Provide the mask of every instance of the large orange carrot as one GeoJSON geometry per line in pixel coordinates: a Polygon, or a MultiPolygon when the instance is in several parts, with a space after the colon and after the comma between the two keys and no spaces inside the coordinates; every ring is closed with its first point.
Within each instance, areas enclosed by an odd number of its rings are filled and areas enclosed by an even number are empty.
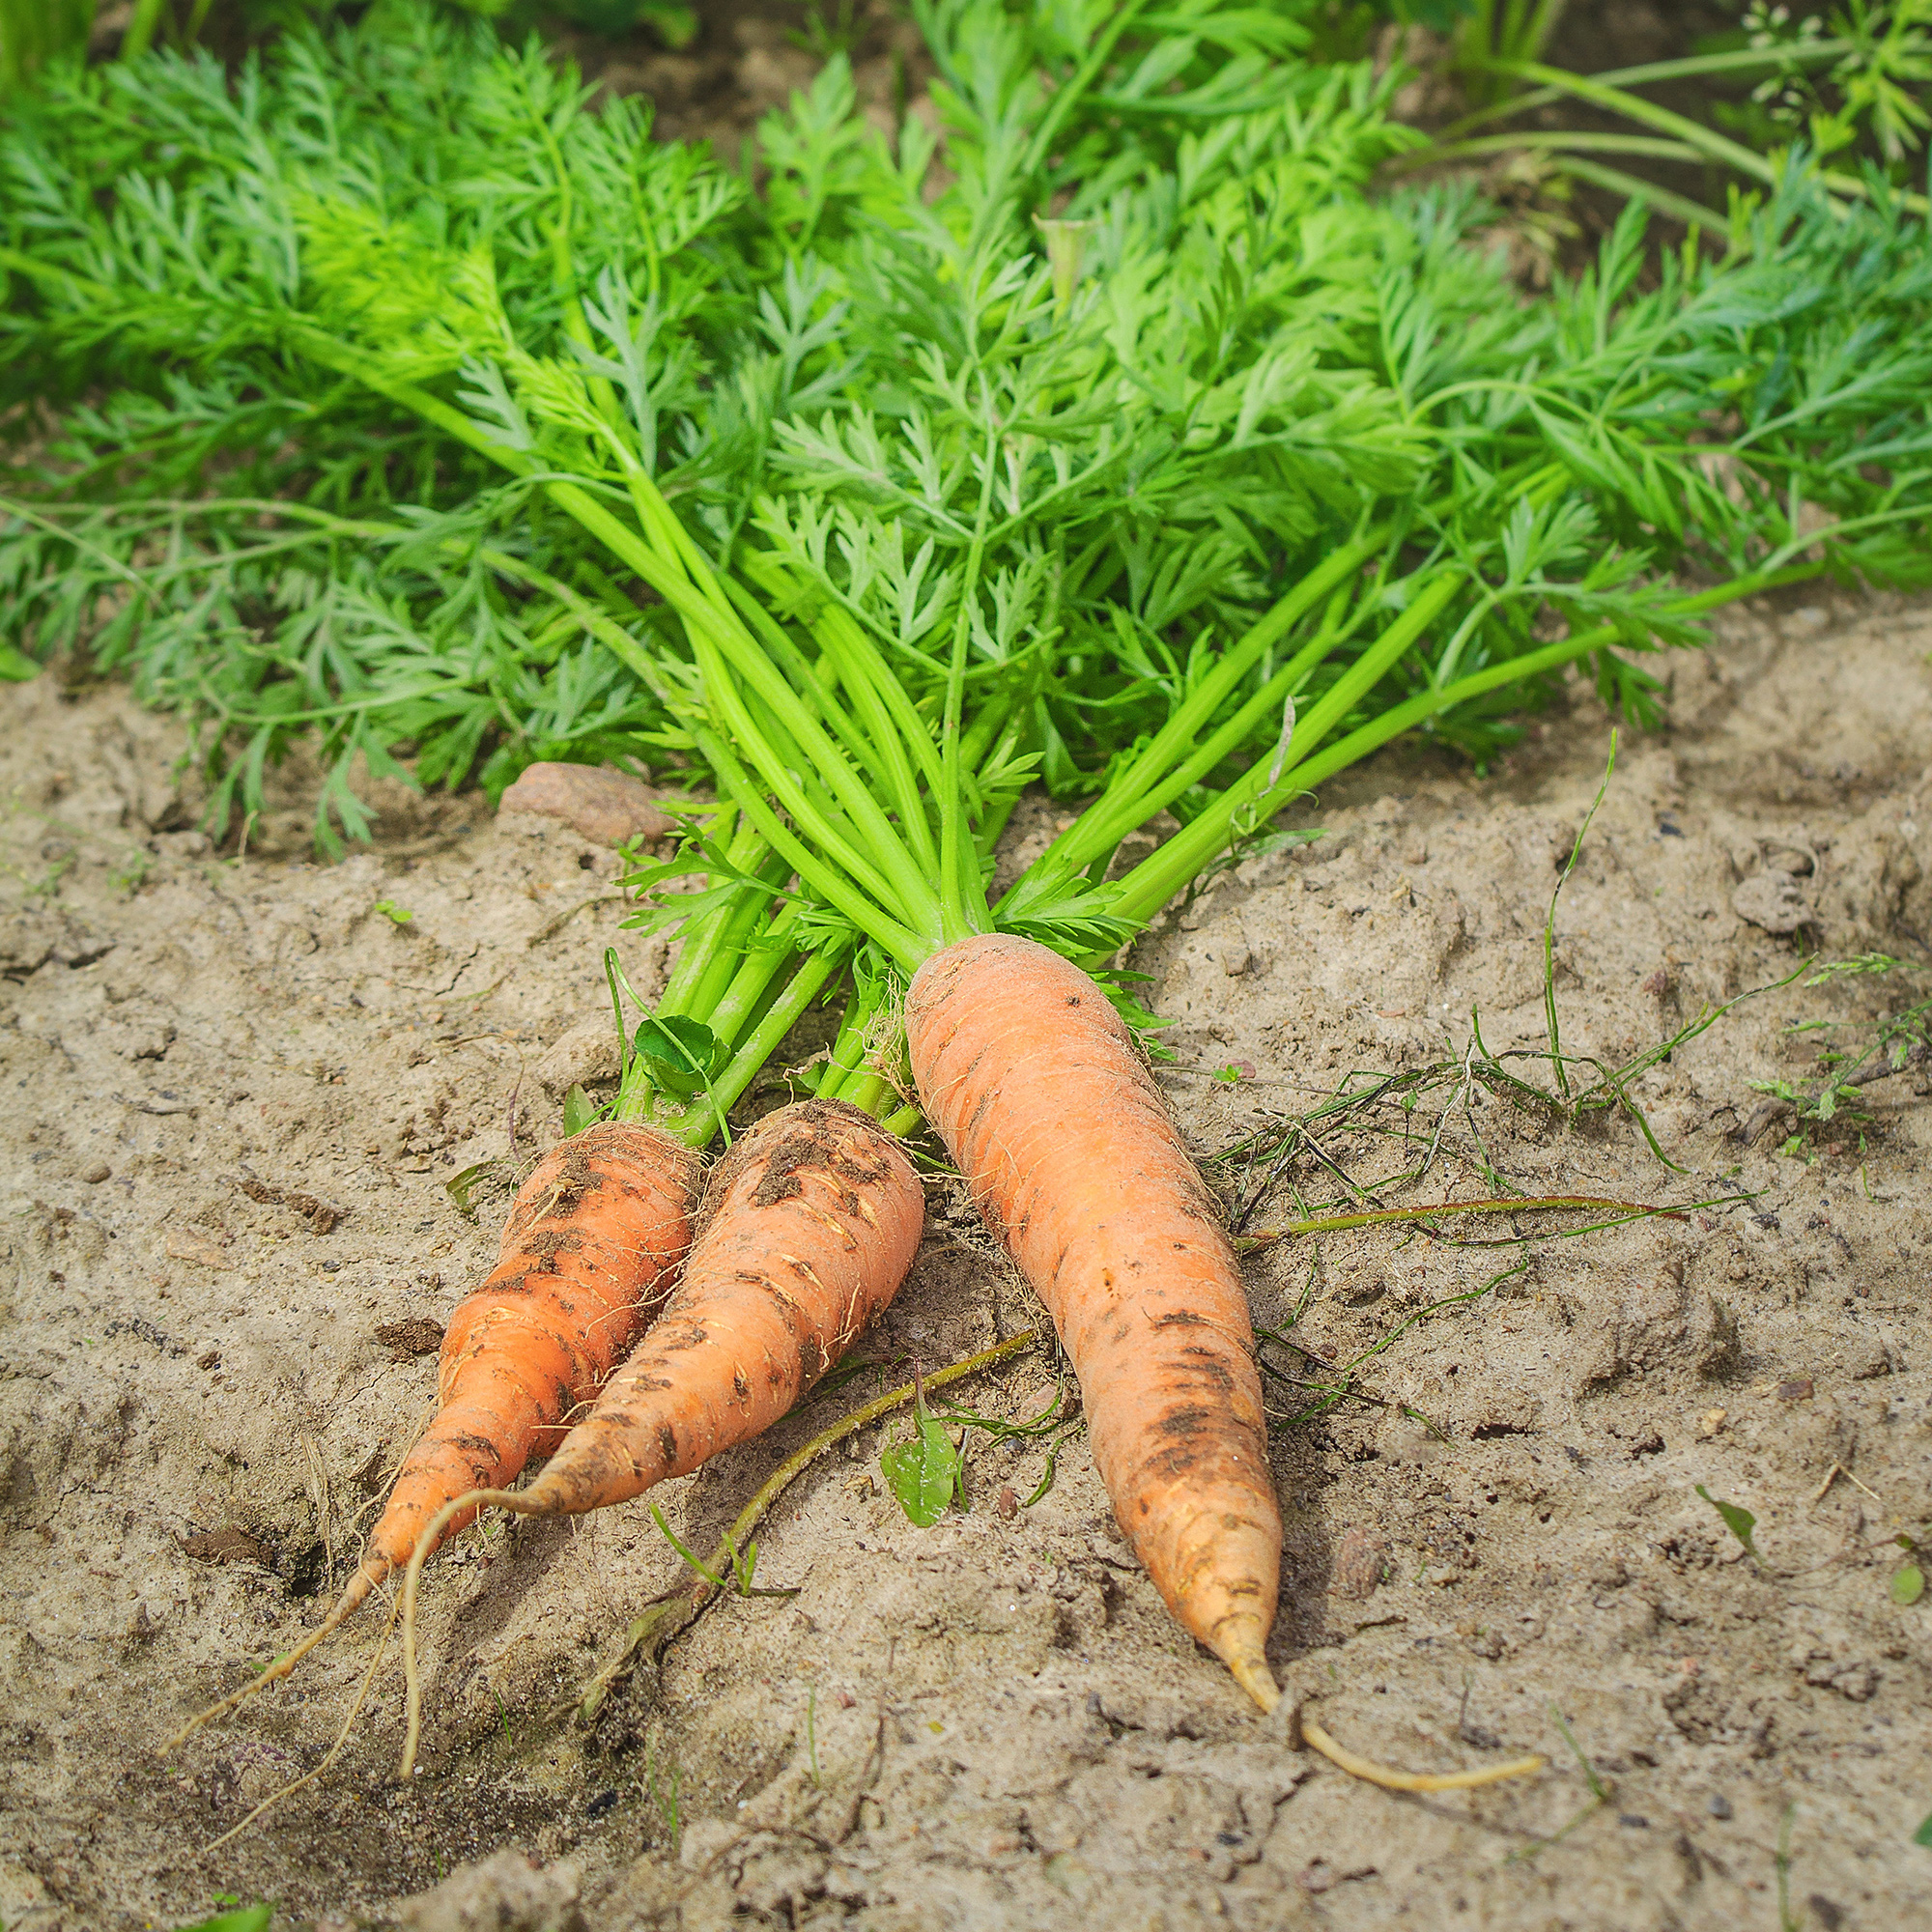
{"type": "MultiPolygon", "coordinates": [[[[453,1313],[440,1349],[438,1413],[410,1452],[355,1574],[318,1629],[249,1686],[195,1719],[198,1724],[283,1675],[356,1610],[380,1583],[408,1561],[424,1529],[455,1495],[514,1481],[530,1458],[557,1443],[571,1411],[592,1398],[659,1305],[668,1276],[687,1248],[700,1165],[697,1154],[654,1128],[605,1122],[587,1128],[554,1148],[523,1182],[503,1232],[496,1269],[453,1313]]],[[[474,1509],[442,1517],[436,1543],[474,1518],[474,1509]]]]}
{"type": "Polygon", "coordinates": [[[405,1655],[412,1715],[404,1770],[412,1765],[419,1695],[413,1658],[413,1585],[422,1559],[453,1523],[491,1504],[527,1515],[577,1514],[627,1500],[759,1434],[790,1409],[895,1294],[917,1252],[923,1220],[923,1187],[897,1141],[857,1107],[814,1098],[786,1106],[758,1122],[713,1169],[681,1282],[653,1326],[528,1488],[511,1492],[483,1478],[423,1518],[405,1593],[405,1655]]]}
{"type": "Polygon", "coordinates": [[[971,1186],[979,1210],[1039,1294],[1072,1361],[1082,1391],[1094,1453],[1122,1526],[1178,1622],[1218,1656],[1264,1710],[1279,1698],[1264,1651],[1275,1611],[1283,1531],[1270,1471],[1249,1311],[1223,1220],[1182,1145],[1126,1030],[1097,984],[1077,967],[1030,939],[1000,933],[970,938],[934,953],[912,980],[905,1013],[911,1066],[923,1107],[971,1186]]]}

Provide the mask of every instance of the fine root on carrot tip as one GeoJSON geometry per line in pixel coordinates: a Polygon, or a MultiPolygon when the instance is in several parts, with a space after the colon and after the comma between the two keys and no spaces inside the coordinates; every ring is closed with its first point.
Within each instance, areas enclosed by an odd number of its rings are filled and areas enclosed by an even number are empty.
{"type": "Polygon", "coordinates": [[[397,1775],[404,1781],[412,1775],[420,1736],[421,1690],[415,1644],[415,1621],[420,1574],[427,1556],[438,1547],[449,1522],[461,1512],[494,1506],[524,1515],[554,1515],[554,1503],[540,1501],[525,1492],[481,1488],[453,1498],[423,1527],[406,1569],[402,1591],[403,1657],[406,1690],[407,1722],[405,1744],[397,1775]]]}
{"type": "Polygon", "coordinates": [[[1537,1754],[1500,1764],[1451,1774],[1407,1773],[1379,1765],[1350,1750],[1304,1714],[1298,1723],[1302,1741],[1355,1777],[1386,1789],[1416,1792],[1439,1792],[1476,1788],[1533,1774],[1545,1768],[1546,1758],[1537,1754]]]}
{"type": "Polygon", "coordinates": [[[199,1728],[240,1706],[261,1691],[289,1675],[299,1662],[342,1626],[343,1618],[331,1616],[288,1653],[248,1683],[192,1717],[162,1744],[159,1754],[165,1756],[179,1747],[199,1728]]]}
{"type": "Polygon", "coordinates": [[[1258,1654],[1252,1658],[1243,1656],[1226,1660],[1231,1673],[1239,1687],[1246,1691],[1264,1714],[1272,1713],[1281,1700],[1282,1693],[1267,1665],[1264,1657],[1258,1654]]]}
{"type": "Polygon", "coordinates": [[[313,1769],[290,1781],[255,1806],[238,1824],[202,1848],[202,1856],[207,1857],[242,1834],[275,1805],[300,1788],[325,1776],[338,1759],[367,1700],[375,1675],[386,1651],[399,1610],[399,1601],[393,1601],[380,1642],[362,1678],[355,1699],[327,1753],[313,1769]]]}

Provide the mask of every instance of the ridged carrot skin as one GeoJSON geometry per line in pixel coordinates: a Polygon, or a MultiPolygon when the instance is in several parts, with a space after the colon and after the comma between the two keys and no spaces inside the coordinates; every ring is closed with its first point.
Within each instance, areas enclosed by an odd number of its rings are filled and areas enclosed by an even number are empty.
{"type": "MultiPolygon", "coordinates": [[[[688,1248],[701,1172],[699,1156],[653,1128],[600,1122],[555,1147],[523,1181],[502,1235],[497,1267],[453,1312],[440,1348],[438,1413],[408,1456],[341,1607],[345,1615],[391,1572],[406,1565],[423,1528],[447,1501],[470,1490],[512,1484],[531,1458],[556,1446],[572,1410],[592,1399],[663,1302],[669,1277],[688,1248]]],[[[445,1526],[445,1538],[475,1519],[473,1509],[445,1526]]]]}
{"type": "Polygon", "coordinates": [[[918,1250],[923,1219],[923,1186],[897,1142],[866,1114],[839,1101],[807,1100],[780,1109],[753,1126],[713,1171],[682,1280],[654,1326],[518,1502],[526,1513],[579,1513],[628,1499],[760,1433],[787,1412],[895,1294],[918,1250]]]}
{"type": "Polygon", "coordinates": [[[1069,962],[1023,936],[978,935],[934,954],[912,980],[905,1013],[912,1072],[923,1108],[971,1186],[979,1210],[1045,1303],[1079,1378],[1094,1454],[1122,1527],[1178,1622],[1218,1656],[1264,1710],[1279,1697],[1264,1651],[1276,1607],[1282,1538],[1247,1301],[1222,1217],[1183,1147],[1127,1030],[1095,981],[1069,962]]]}

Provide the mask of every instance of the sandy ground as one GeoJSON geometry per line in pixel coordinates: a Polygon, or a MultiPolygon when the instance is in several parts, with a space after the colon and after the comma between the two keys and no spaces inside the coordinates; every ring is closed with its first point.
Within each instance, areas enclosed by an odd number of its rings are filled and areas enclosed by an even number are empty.
{"type": "MultiPolygon", "coordinates": [[[[681,1566],[639,1504],[571,1525],[495,1529],[440,1560],[426,1592],[432,1741],[412,1788],[388,1782],[401,1724],[393,1649],[344,1758],[236,1842],[203,1849],[327,1747],[382,1631],[370,1615],[286,1689],[162,1760],[165,1731],[310,1627],[434,1392],[434,1329],[492,1256],[510,1174],[561,1132],[540,1058],[597,1005],[606,942],[648,981],[664,952],[620,931],[612,854],[542,822],[387,793],[377,849],[326,867],[304,851],[311,776],[292,768],[245,858],[208,848],[174,730],[103,686],[69,692],[51,675],[0,695],[0,1918],[12,1932],[182,1925],[229,1898],[279,1900],[279,1923],[538,1930],[687,1925],[1635,1928],[1778,1924],[1776,1842],[1788,1819],[1790,1921],[1828,1928],[1906,1925],[1931,1880],[1927,1615],[1891,1600],[1899,1533],[1925,1531],[1932,1432],[1932,1203],[1923,1067],[1866,1090],[1866,1121],[1739,1142],[1769,1079],[1810,1079],[1823,1021],[1864,1022],[1928,990],[1902,973],[1791,986],[1740,1007],[1637,1086],[1673,1174],[1621,1119],[1579,1128],[1440,1085],[1408,1116],[1286,1155],[1216,1167],[1255,1231],[1400,1168],[1442,1127],[1432,1172],[1401,1200],[1486,1194],[1485,1157],[1518,1188],[1685,1203],[1748,1190],[1750,1201],[1572,1239],[1458,1247],[1388,1227],[1255,1249],[1253,1304],[1313,1352],[1269,1359],[1304,1383],[1393,1334],[1339,1406],[1279,1380],[1275,1463],[1289,1530],[1275,1663],[1344,1743],[1420,1770],[1548,1752],[1543,1776],[1469,1795],[1392,1796],[1293,1748],[1173,1627],[1118,1535],[1079,1436],[1032,1509],[1044,1444],[972,1436],[968,1510],[918,1530],[883,1488],[876,1428],[809,1471],[765,1526],[757,1576],[798,1595],[724,1603],[622,1688],[588,1732],[554,1715],[681,1566]],[[1754,1512],[1758,1565],[1695,1490],[1754,1512]],[[1409,1319],[1524,1262],[1487,1295],[1409,1319]],[[1596,1804],[1558,1713],[1607,1795],[1596,1804]],[[447,1183],[489,1168],[462,1211],[447,1183]]],[[[1932,919],[1932,609],[1887,604],[1734,615],[1713,653],[1676,659],[1669,730],[1631,739],[1558,913],[1555,987],[1568,1049],[1620,1059],[1799,963],[1799,947],[1926,958],[1932,919]]],[[[1179,1060],[1163,1079],[1204,1156],[1314,1105],[1355,1068],[1411,1068],[1463,1056],[1475,1008],[1490,1050],[1543,1041],[1542,918],[1602,771],[1609,722],[1584,694],[1482,781],[1423,751],[1382,758],[1309,807],[1321,841],[1248,862],[1137,949],[1179,1060]]],[[[672,1528],[705,1547],[780,1459],[914,1359],[936,1368],[1037,1319],[939,1178],[923,1255],[864,1355],[883,1365],[663,1495],[672,1528]]],[[[1053,1393],[1054,1359],[1039,1350],[960,1390],[984,1414],[1029,1416],[1053,1393]]]]}

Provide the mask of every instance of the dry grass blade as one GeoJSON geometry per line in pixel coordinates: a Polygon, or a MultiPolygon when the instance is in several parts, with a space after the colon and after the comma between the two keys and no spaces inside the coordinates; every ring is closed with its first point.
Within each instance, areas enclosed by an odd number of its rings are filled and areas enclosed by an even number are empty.
{"type": "Polygon", "coordinates": [[[1659,1217],[1683,1219],[1690,1209],[1605,1197],[1564,1196],[1508,1196],[1469,1201],[1455,1201],[1399,1208],[1380,1208],[1347,1214],[1307,1217],[1241,1237],[1238,1246],[1259,1246],[1314,1234],[1344,1231],[1378,1225],[1423,1224],[1436,1219],[1471,1215],[1494,1215],[1551,1210],[1604,1210],[1616,1217],[1596,1227],[1615,1226],[1626,1220],[1659,1217]]]}

